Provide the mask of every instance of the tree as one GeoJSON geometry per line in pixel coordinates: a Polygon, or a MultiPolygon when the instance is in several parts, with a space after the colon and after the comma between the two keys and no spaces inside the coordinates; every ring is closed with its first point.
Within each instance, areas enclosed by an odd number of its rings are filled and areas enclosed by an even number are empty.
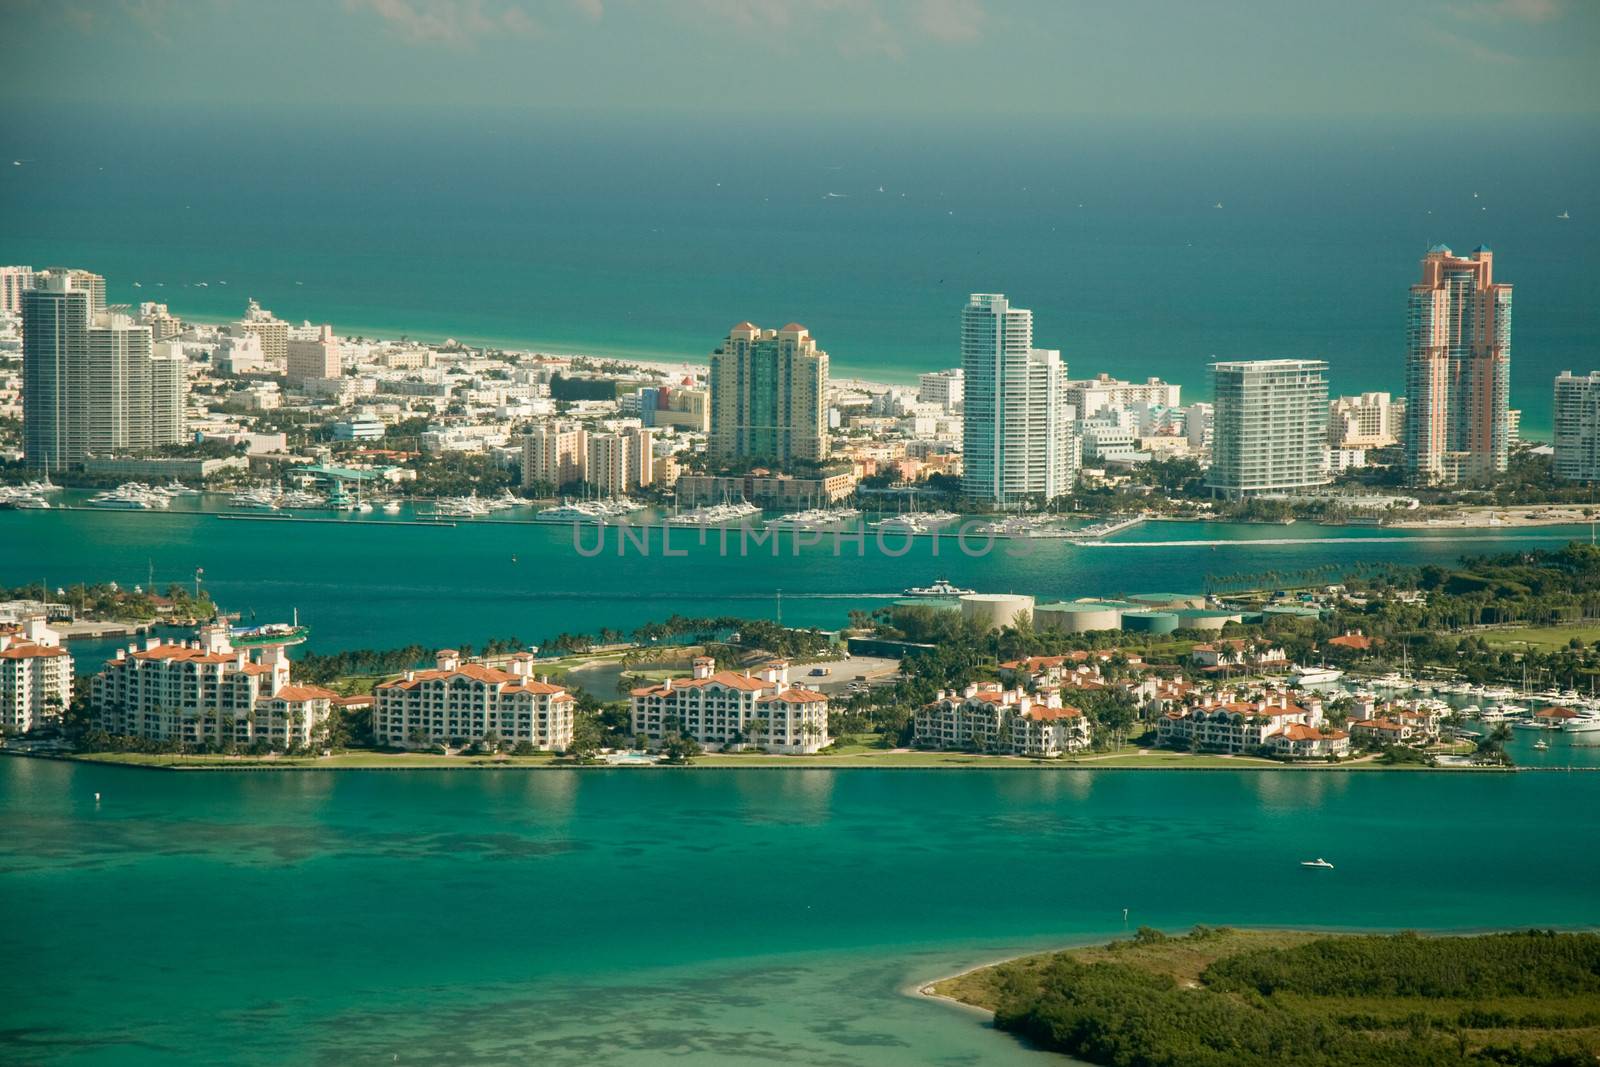
{"type": "Polygon", "coordinates": [[[597,715],[591,712],[581,711],[575,715],[572,740],[567,749],[567,754],[580,763],[592,763],[598,755],[603,743],[604,731],[597,715]]]}
{"type": "Polygon", "coordinates": [[[662,748],[664,754],[668,763],[686,765],[695,757],[704,753],[701,745],[693,739],[678,735],[673,735],[667,739],[662,748]]]}

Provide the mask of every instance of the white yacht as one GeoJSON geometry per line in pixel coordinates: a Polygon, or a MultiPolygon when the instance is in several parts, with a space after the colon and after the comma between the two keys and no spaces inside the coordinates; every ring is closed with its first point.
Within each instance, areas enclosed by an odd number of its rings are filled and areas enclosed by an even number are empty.
{"type": "Polygon", "coordinates": [[[1566,721],[1561,728],[1564,733],[1591,733],[1600,732],[1600,716],[1594,716],[1590,715],[1566,721]]]}
{"type": "Polygon", "coordinates": [[[739,522],[747,518],[760,515],[761,508],[742,500],[737,502],[715,504],[681,513],[669,518],[668,522],[675,525],[716,525],[739,522]]]}
{"type": "Polygon", "coordinates": [[[273,511],[278,509],[278,492],[270,487],[260,487],[239,492],[230,499],[230,506],[246,510],[273,511]]]}
{"type": "Polygon", "coordinates": [[[8,502],[12,507],[25,510],[51,509],[50,503],[41,496],[34,494],[20,494],[11,497],[8,502]]]}
{"type": "Polygon", "coordinates": [[[954,597],[974,594],[974,589],[957,587],[946,579],[940,578],[930,585],[921,587],[910,587],[903,590],[903,594],[910,597],[954,597]]]}
{"type": "Polygon", "coordinates": [[[391,500],[383,504],[382,509],[385,514],[392,515],[398,514],[401,510],[401,503],[396,500],[391,500]]]}
{"type": "Polygon", "coordinates": [[[1302,861],[1300,865],[1305,868],[1334,869],[1334,865],[1320,857],[1311,861],[1302,861]]]}
{"type": "Polygon", "coordinates": [[[1344,676],[1344,671],[1324,666],[1301,666],[1294,668],[1291,674],[1291,680],[1296,684],[1303,687],[1312,685],[1329,684],[1337,681],[1344,676]]]}

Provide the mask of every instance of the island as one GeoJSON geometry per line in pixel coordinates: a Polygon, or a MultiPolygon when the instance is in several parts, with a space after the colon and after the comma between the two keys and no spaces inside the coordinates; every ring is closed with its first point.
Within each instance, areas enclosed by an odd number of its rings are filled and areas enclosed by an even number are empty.
{"type": "Polygon", "coordinates": [[[1600,1053],[1600,935],[1536,930],[1467,936],[1361,935],[1198,927],[1181,937],[1142,927],[1129,939],[1012,959],[931,983],[919,992],[992,1013],[995,1026],[1032,1043],[1088,1063],[1126,1067],[1163,1064],[1209,1067],[1296,1064],[1429,1064],[1592,1065],[1600,1053]]]}

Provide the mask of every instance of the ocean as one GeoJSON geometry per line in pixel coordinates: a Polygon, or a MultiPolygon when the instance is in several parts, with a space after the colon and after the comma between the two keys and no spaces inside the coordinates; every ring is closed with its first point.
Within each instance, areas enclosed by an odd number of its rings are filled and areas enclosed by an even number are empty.
{"type": "Polygon", "coordinates": [[[0,894],[11,906],[0,932],[1,997],[0,1061],[51,1065],[308,1064],[752,1065],[777,1063],[839,1067],[1052,1063],[962,1012],[906,993],[918,984],[1008,954],[1123,935],[1142,924],[1179,932],[1194,924],[1437,930],[1592,925],[1600,869],[1600,831],[1583,814],[1600,802],[1600,773],[1477,774],[1163,771],[655,771],[172,773],[1,758],[0,894]],[[1330,872],[1298,866],[1316,855],[1335,863],[1330,872]]]}
{"type": "Polygon", "coordinates": [[[903,382],[957,362],[958,313],[969,291],[1001,291],[1035,312],[1036,344],[1061,349],[1074,375],[1162,376],[1205,398],[1210,359],[1296,356],[1328,359],[1334,391],[1403,390],[1405,293],[1429,244],[1493,247],[1498,278],[1515,283],[1512,390],[1526,436],[1548,435],[1552,376],[1593,367],[1600,335],[1600,280],[1584,254],[1600,234],[1600,125],[1590,118],[1209,123],[1140,121],[855,122],[645,119],[505,112],[379,118],[340,111],[264,118],[144,110],[112,115],[44,107],[18,110],[0,131],[0,156],[32,161],[0,169],[0,261],[83,266],[106,274],[112,301],[164,300],[178,313],[219,320],[238,315],[251,295],[285,319],[330,321],[343,333],[459,340],[552,350],[701,362],[733,322],[804,323],[831,354],[834,373],[903,382]]]}

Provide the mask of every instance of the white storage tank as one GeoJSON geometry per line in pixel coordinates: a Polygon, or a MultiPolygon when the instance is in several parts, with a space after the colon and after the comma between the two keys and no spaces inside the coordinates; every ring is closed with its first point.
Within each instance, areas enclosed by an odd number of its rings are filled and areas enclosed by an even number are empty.
{"type": "Polygon", "coordinates": [[[1034,598],[1026,595],[1010,594],[991,594],[976,593],[964,595],[960,599],[963,619],[977,622],[987,630],[996,630],[1015,625],[1022,616],[1031,616],[1034,606],[1034,598]]]}
{"type": "Polygon", "coordinates": [[[1124,606],[1110,602],[1080,601],[1076,602],[1062,602],[1040,605],[1034,610],[1034,629],[1040,631],[1051,629],[1074,633],[1101,630],[1120,630],[1124,606]]]}

